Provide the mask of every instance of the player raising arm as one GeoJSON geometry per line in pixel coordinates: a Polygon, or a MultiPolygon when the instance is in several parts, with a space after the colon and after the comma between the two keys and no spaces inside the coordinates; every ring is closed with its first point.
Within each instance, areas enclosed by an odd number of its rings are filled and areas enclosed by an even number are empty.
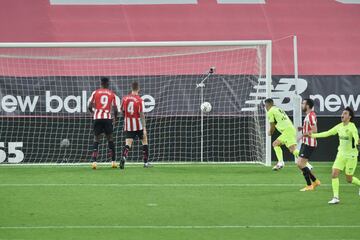
{"type": "Polygon", "coordinates": [[[122,154],[122,158],[120,164],[120,169],[124,169],[125,161],[126,161],[133,142],[137,138],[141,140],[142,142],[143,155],[144,167],[148,167],[152,166],[148,162],[148,157],[149,155],[147,134],[145,117],[143,109],[144,109],[144,103],[142,99],[139,95],[140,88],[138,82],[133,82],[131,87],[132,89],[132,93],[126,96],[122,99],[121,108],[123,112],[124,116],[124,123],[125,145],[122,154]]]}
{"type": "Polygon", "coordinates": [[[283,154],[281,147],[281,145],[285,145],[294,156],[298,158],[299,150],[295,148],[297,144],[296,137],[296,130],[292,122],[287,115],[283,110],[275,106],[274,105],[273,99],[269,98],[265,100],[265,107],[267,111],[267,116],[270,124],[269,137],[273,134],[276,128],[281,134],[273,143],[272,145],[274,149],[278,162],[273,168],[273,170],[279,170],[284,167],[283,154]]]}
{"type": "Polygon", "coordinates": [[[354,175],[357,164],[358,151],[357,146],[359,142],[359,138],[358,131],[355,125],[352,121],[354,120],[354,111],[350,107],[346,107],[342,113],[341,118],[342,122],[325,132],[312,134],[312,133],[304,134],[315,138],[323,138],[338,134],[339,138],[339,142],[338,151],[336,158],[332,167],[332,180],[333,198],[327,203],[332,204],[336,204],[340,202],[339,195],[339,179],[338,177],[341,171],[345,169],[345,173],[347,182],[360,186],[360,180],[352,175],[354,175]]]}
{"type": "Polygon", "coordinates": [[[119,99],[114,92],[109,89],[109,78],[103,77],[101,80],[101,87],[93,92],[88,102],[88,108],[91,113],[93,113],[94,125],[93,123],[94,139],[93,152],[92,156],[93,160],[92,168],[96,169],[97,165],[96,161],[98,156],[98,148],[100,140],[101,134],[105,134],[108,141],[108,146],[110,150],[110,154],[112,159],[112,167],[116,169],[115,154],[116,152],[112,134],[113,132],[113,120],[115,125],[115,123],[118,116],[118,107],[120,104],[119,99]],[[111,109],[114,113],[114,118],[112,119],[111,109]]]}

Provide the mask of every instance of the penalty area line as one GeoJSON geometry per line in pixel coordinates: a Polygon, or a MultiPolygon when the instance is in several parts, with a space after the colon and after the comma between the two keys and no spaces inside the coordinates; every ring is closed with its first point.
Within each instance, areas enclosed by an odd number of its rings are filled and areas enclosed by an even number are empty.
{"type": "MultiPolygon", "coordinates": [[[[156,183],[114,183],[116,184],[108,183],[0,183],[0,187],[120,187],[124,188],[131,187],[159,187],[157,188],[166,187],[190,187],[188,188],[195,187],[295,187],[304,186],[304,183],[292,184],[286,184],[278,183],[280,184],[274,183],[275,184],[267,183],[256,183],[252,184],[246,183],[170,183],[166,184],[156,183]]],[[[322,187],[330,187],[332,184],[321,184],[322,187]]],[[[345,185],[341,187],[351,186],[353,185],[345,185]]]]}
{"type": "Polygon", "coordinates": [[[102,225],[76,226],[68,225],[66,226],[0,226],[0,230],[3,229],[18,229],[16,230],[25,229],[85,229],[246,229],[255,228],[253,229],[260,228],[277,228],[275,229],[284,228],[310,228],[314,229],[319,228],[360,228],[360,225],[210,225],[206,226],[198,225],[163,225],[165,226],[157,225],[137,225],[139,226],[133,225],[102,225]]]}

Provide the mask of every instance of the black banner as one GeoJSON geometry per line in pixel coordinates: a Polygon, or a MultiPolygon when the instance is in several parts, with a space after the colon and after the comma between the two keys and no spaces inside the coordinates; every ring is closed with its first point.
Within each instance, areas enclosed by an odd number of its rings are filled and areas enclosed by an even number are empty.
{"type": "MultiPolygon", "coordinates": [[[[359,106],[360,106],[360,75],[353,75],[349,76],[299,76],[298,83],[299,94],[304,98],[310,98],[315,100],[315,110],[318,116],[339,116],[344,108],[348,106],[352,107],[357,114],[360,114],[359,106]]],[[[273,79],[273,95],[278,97],[275,102],[278,106],[288,111],[291,110],[293,105],[292,100],[290,97],[295,92],[295,81],[293,77],[283,77],[275,76],[273,79]]]]}
{"type": "MultiPolygon", "coordinates": [[[[99,77],[23,77],[19,78],[9,77],[2,77],[0,81],[0,115],[15,116],[33,115],[46,116],[60,116],[84,115],[87,111],[87,101],[93,91],[99,87],[99,77]]],[[[150,116],[178,116],[200,114],[201,89],[196,86],[205,76],[183,75],[179,76],[129,76],[111,77],[111,88],[120,98],[129,93],[132,81],[138,81],[141,88],[141,95],[145,103],[145,112],[150,116]]],[[[213,75],[206,82],[206,86],[203,90],[204,101],[209,101],[212,105],[212,110],[211,115],[237,115],[248,114],[240,109],[246,106],[245,101],[250,98],[247,93],[251,92],[256,81],[255,77],[251,75],[226,76],[222,75],[213,75]]]]}
{"type": "MultiPolygon", "coordinates": [[[[89,162],[92,148],[92,119],[86,108],[87,101],[92,91],[99,87],[99,77],[59,77],[0,77],[0,163],[35,162],[89,162]]],[[[138,81],[142,89],[141,94],[144,100],[150,138],[150,154],[153,161],[200,161],[200,107],[201,102],[200,91],[196,86],[204,76],[183,75],[181,76],[131,76],[111,77],[111,87],[120,98],[129,92],[131,82],[138,81]]],[[[234,76],[214,75],[207,81],[204,90],[204,100],[212,103],[213,111],[206,115],[204,125],[204,161],[258,161],[259,154],[264,152],[265,131],[259,134],[258,129],[263,129],[264,117],[254,120],[258,115],[265,116],[261,105],[253,105],[265,98],[262,90],[265,84],[258,82],[256,76],[234,76]]],[[[345,106],[351,106],[359,116],[360,97],[357,89],[360,89],[360,76],[300,76],[297,83],[299,92],[303,98],[309,97],[315,100],[315,110],[319,117],[324,117],[319,122],[319,130],[326,130],[339,121],[338,117],[345,106]]],[[[286,76],[274,76],[272,83],[272,94],[277,105],[288,111],[292,110],[295,85],[294,79],[286,76]]],[[[324,145],[320,144],[315,154],[317,160],[333,160],[332,156],[324,145]]],[[[120,155],[123,142],[122,128],[121,123],[116,127],[115,136],[118,157],[120,155]]],[[[141,149],[135,144],[129,161],[141,161],[141,149]]],[[[103,141],[100,161],[106,161],[106,143],[103,141]]],[[[333,138],[327,146],[333,145],[336,151],[336,143],[333,138]]]]}
{"type": "MultiPolygon", "coordinates": [[[[21,115],[35,115],[48,116],[69,114],[70,115],[81,115],[86,113],[87,100],[91,94],[99,85],[99,77],[62,77],[0,77],[0,115],[16,116],[21,115]]],[[[132,81],[138,81],[142,89],[141,94],[145,102],[145,109],[149,115],[158,116],[199,114],[200,89],[195,86],[204,76],[181,75],[183,76],[154,76],[140,77],[130,76],[112,77],[112,89],[121,97],[129,92],[129,88],[132,81]]],[[[360,76],[300,76],[298,80],[298,91],[303,98],[310,98],[315,100],[315,110],[319,116],[338,116],[344,107],[351,106],[358,115],[360,111],[360,95],[358,89],[360,89],[360,76]]],[[[245,102],[253,100],[258,92],[260,100],[264,98],[256,89],[259,84],[254,76],[233,76],[215,75],[207,81],[204,90],[204,99],[213,105],[212,114],[245,115],[249,112],[241,110],[255,106],[245,102]]],[[[275,104],[287,111],[291,111],[293,107],[292,97],[295,90],[295,82],[294,77],[274,76],[272,83],[272,94],[275,98],[275,104]]]]}

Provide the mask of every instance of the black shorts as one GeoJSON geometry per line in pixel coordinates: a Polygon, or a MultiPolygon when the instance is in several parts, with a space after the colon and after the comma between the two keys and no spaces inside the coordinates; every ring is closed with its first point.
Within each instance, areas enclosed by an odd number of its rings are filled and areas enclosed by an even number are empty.
{"type": "Polygon", "coordinates": [[[135,140],[137,138],[141,140],[143,139],[143,130],[138,130],[140,131],[125,131],[124,134],[126,139],[133,139],[135,140]]]}
{"type": "Polygon", "coordinates": [[[300,150],[299,156],[302,158],[309,159],[316,147],[314,147],[304,144],[302,144],[300,150]]]}
{"type": "Polygon", "coordinates": [[[94,122],[93,127],[94,133],[96,136],[101,134],[104,133],[107,135],[109,135],[113,133],[113,124],[111,119],[95,119],[94,122]]]}

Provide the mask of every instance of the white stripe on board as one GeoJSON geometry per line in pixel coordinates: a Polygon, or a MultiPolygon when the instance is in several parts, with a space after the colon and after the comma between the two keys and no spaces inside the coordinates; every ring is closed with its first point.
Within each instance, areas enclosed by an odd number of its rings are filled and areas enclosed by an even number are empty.
{"type": "MultiPolygon", "coordinates": [[[[50,5],[148,5],[169,4],[198,4],[198,0],[50,0],[50,5]]],[[[266,4],[265,0],[217,0],[217,4],[266,4]]],[[[338,2],[347,3],[358,3],[360,0],[337,0],[338,2]]]]}
{"type": "Polygon", "coordinates": [[[360,0],[335,0],[338,2],[345,4],[360,4],[360,0]]]}
{"type": "Polygon", "coordinates": [[[197,0],[50,0],[50,4],[53,5],[145,5],[164,4],[197,4],[197,0]]]}
{"type": "Polygon", "coordinates": [[[217,3],[222,4],[265,4],[265,0],[217,0],[217,3]]]}
{"type": "Polygon", "coordinates": [[[226,229],[235,228],[239,229],[244,228],[301,228],[310,228],[314,229],[319,228],[360,228],[360,225],[202,225],[142,225],[93,225],[85,226],[77,225],[79,226],[71,225],[62,225],[58,226],[54,225],[55,226],[0,226],[0,229],[226,229]]]}

